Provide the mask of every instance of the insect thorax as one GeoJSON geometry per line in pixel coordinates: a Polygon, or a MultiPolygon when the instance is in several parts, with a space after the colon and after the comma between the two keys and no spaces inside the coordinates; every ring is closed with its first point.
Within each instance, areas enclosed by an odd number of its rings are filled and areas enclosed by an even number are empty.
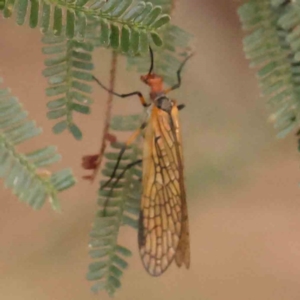
{"type": "Polygon", "coordinates": [[[154,103],[156,107],[163,110],[167,112],[170,112],[173,106],[174,105],[172,100],[168,98],[165,94],[158,94],[153,100],[154,103]]]}

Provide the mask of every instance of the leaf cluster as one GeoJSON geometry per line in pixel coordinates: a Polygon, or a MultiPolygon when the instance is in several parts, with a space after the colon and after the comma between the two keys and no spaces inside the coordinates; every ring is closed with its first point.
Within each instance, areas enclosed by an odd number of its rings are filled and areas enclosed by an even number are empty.
{"type": "Polygon", "coordinates": [[[162,11],[162,7],[153,5],[150,1],[146,2],[135,0],[67,0],[7,0],[0,3],[5,18],[11,17],[15,12],[17,24],[23,25],[28,18],[30,28],[39,27],[45,35],[42,40],[46,45],[43,49],[44,54],[52,56],[44,61],[47,68],[43,73],[48,78],[49,86],[46,90],[47,96],[57,97],[48,104],[49,112],[47,116],[51,119],[64,118],[53,127],[54,133],[60,133],[67,129],[71,132],[76,139],[82,139],[81,129],[74,123],[72,114],[74,111],[86,114],[90,113],[89,105],[92,101],[88,94],[92,93],[92,89],[88,82],[92,80],[91,73],[93,66],[92,62],[93,46],[109,47],[124,54],[134,56],[148,53],[149,45],[152,44],[158,47],[162,46],[162,39],[159,30],[170,21],[170,16],[162,11]]]}
{"type": "Polygon", "coordinates": [[[167,14],[162,14],[161,8],[150,3],[140,2],[129,0],[112,0],[108,1],[102,0],[77,0],[73,1],[59,0],[7,0],[2,5],[3,13],[4,17],[11,17],[14,12],[16,12],[16,21],[19,25],[23,25],[27,16],[29,21],[29,26],[33,28],[39,26],[44,33],[51,31],[57,36],[65,35],[69,39],[76,37],[84,38],[89,22],[92,22],[98,26],[100,32],[99,37],[103,45],[110,46],[116,50],[121,48],[124,53],[131,51],[133,53],[147,51],[148,46],[150,41],[159,46],[162,42],[157,30],[164,25],[169,22],[170,18],[167,14]]]}
{"type": "Polygon", "coordinates": [[[77,125],[73,122],[73,112],[85,114],[89,114],[91,110],[89,106],[92,102],[91,94],[92,90],[90,83],[93,80],[91,72],[94,68],[92,61],[92,55],[93,45],[89,42],[80,41],[75,39],[67,39],[63,36],[57,37],[52,33],[48,33],[43,38],[43,42],[47,45],[43,49],[43,53],[50,56],[45,61],[46,68],[42,73],[48,80],[49,86],[46,90],[46,95],[53,99],[46,104],[49,110],[47,115],[49,119],[63,119],[56,124],[53,128],[53,132],[57,134],[63,132],[66,128],[71,132],[76,139],[81,139],[82,135],[81,131],[77,125]]]}
{"type": "Polygon", "coordinates": [[[251,0],[242,5],[238,11],[244,29],[250,32],[248,36],[244,39],[244,49],[247,57],[251,62],[251,66],[259,69],[257,75],[260,85],[262,94],[268,98],[268,105],[271,111],[271,119],[274,123],[275,128],[279,131],[278,136],[283,137],[294,129],[299,127],[300,113],[300,91],[299,87],[300,75],[300,57],[299,53],[300,37],[299,29],[300,19],[299,1],[269,0],[251,0]]]}
{"type": "MultiPolygon", "coordinates": [[[[90,234],[90,257],[96,260],[90,264],[86,279],[97,282],[92,287],[92,291],[96,292],[100,290],[104,289],[112,296],[121,285],[121,277],[128,265],[126,258],[132,255],[130,250],[118,244],[118,237],[121,226],[126,225],[136,229],[138,225],[139,206],[141,187],[141,169],[139,165],[133,166],[127,170],[128,164],[134,161],[137,161],[140,156],[140,151],[137,143],[127,147],[118,167],[114,179],[108,184],[103,187],[105,183],[109,180],[114,170],[119,156],[120,150],[124,147],[123,143],[114,142],[105,154],[107,161],[102,173],[106,179],[101,182],[98,194],[98,200],[99,210],[96,215],[92,230],[90,234]]],[[[133,127],[137,127],[139,116],[135,116],[132,118],[128,116],[114,116],[112,123],[111,130],[132,130],[133,127]]]]}
{"type": "Polygon", "coordinates": [[[47,198],[55,210],[59,209],[58,193],[63,190],[68,188],[75,183],[74,177],[69,169],[62,170],[54,173],[50,172],[45,168],[60,160],[60,155],[56,152],[56,148],[52,146],[46,147],[24,154],[17,150],[17,146],[41,133],[41,129],[36,127],[35,123],[27,118],[27,112],[23,109],[17,98],[11,95],[9,89],[2,88],[0,91],[0,177],[4,179],[4,182],[22,202],[26,202],[35,209],[41,208],[47,198]]]}

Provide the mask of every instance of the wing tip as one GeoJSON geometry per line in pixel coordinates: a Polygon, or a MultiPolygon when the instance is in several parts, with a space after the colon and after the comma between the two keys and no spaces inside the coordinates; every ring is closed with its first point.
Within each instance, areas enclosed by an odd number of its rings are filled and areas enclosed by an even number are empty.
{"type": "Polygon", "coordinates": [[[177,252],[177,254],[175,259],[176,263],[176,264],[180,269],[182,265],[185,265],[186,269],[189,269],[190,267],[190,257],[182,257],[182,255],[179,256],[177,252]]]}

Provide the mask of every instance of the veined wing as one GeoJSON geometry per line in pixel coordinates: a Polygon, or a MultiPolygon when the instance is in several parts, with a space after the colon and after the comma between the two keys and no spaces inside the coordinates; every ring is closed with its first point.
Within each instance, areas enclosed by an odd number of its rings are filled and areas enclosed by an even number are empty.
{"type": "Polygon", "coordinates": [[[142,260],[147,271],[154,276],[160,276],[168,267],[174,259],[179,267],[183,263],[189,268],[190,259],[189,238],[186,198],[184,185],[182,155],[179,132],[179,127],[177,113],[179,112],[175,104],[170,113],[164,111],[154,106],[151,115],[145,134],[145,143],[143,163],[143,191],[141,205],[141,211],[139,229],[139,247],[142,260]]]}

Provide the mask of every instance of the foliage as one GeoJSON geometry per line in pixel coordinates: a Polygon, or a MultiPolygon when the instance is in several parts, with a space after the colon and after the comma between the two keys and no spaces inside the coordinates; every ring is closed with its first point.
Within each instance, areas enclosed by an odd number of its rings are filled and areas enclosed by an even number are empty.
{"type": "Polygon", "coordinates": [[[54,209],[59,209],[58,192],[68,188],[74,184],[74,179],[70,170],[66,169],[51,174],[48,170],[44,168],[60,160],[60,156],[56,151],[55,147],[50,146],[39,149],[29,153],[22,154],[15,148],[20,144],[40,134],[42,130],[35,126],[34,122],[27,119],[27,112],[23,109],[17,98],[13,97],[8,89],[1,88],[0,93],[0,177],[4,179],[5,185],[11,189],[16,196],[22,201],[27,203],[35,209],[41,208],[47,198],[54,209]]]}
{"type": "MultiPolygon", "coordinates": [[[[118,177],[123,172],[128,164],[137,161],[140,155],[138,143],[132,145],[127,147],[117,170],[115,178],[106,186],[102,186],[108,181],[115,167],[120,151],[124,144],[116,142],[111,144],[111,150],[105,152],[105,157],[107,160],[105,167],[101,173],[105,176],[105,180],[101,182],[98,197],[98,204],[100,208],[96,215],[93,228],[90,234],[91,239],[90,244],[90,257],[97,260],[90,264],[87,279],[93,281],[98,281],[91,287],[94,292],[104,289],[111,295],[121,286],[120,278],[127,267],[126,257],[131,256],[130,250],[118,244],[118,234],[122,225],[127,225],[136,229],[137,227],[137,217],[139,213],[139,205],[141,186],[141,170],[139,165],[135,165],[127,170],[122,177],[118,181],[118,177]]],[[[139,116],[135,116],[131,119],[127,116],[115,116],[112,121],[111,130],[117,130],[126,131],[138,127],[139,116]]]]}
{"type": "Polygon", "coordinates": [[[29,0],[7,0],[3,6],[3,13],[4,17],[11,17],[14,11],[16,11],[16,20],[19,25],[23,25],[28,14],[29,26],[34,28],[39,25],[42,31],[46,33],[50,29],[58,36],[65,34],[69,39],[78,36],[84,37],[86,26],[89,20],[95,20],[101,29],[100,39],[106,40],[107,45],[111,45],[115,49],[127,47],[133,44],[143,49],[151,38],[155,44],[161,44],[161,40],[157,31],[160,27],[169,22],[169,16],[161,14],[161,10],[151,4],[146,4],[142,2],[136,3],[131,0],[124,0],[121,2],[118,0],[112,0],[108,1],[102,0],[78,0],[74,1],[56,0],[31,0],[29,5],[29,0]]]}
{"type": "Polygon", "coordinates": [[[156,46],[161,46],[162,42],[157,30],[169,21],[169,15],[162,13],[161,7],[153,6],[151,2],[146,3],[141,1],[133,4],[131,0],[121,2],[113,0],[107,2],[99,1],[94,3],[78,0],[75,4],[85,7],[90,7],[94,10],[101,12],[101,17],[94,18],[91,14],[83,18],[73,19],[71,28],[68,22],[68,13],[65,26],[62,26],[61,17],[59,26],[55,26],[55,18],[53,27],[50,31],[48,22],[47,28],[43,28],[45,35],[42,40],[47,46],[43,48],[43,52],[52,57],[45,60],[46,69],[43,74],[50,79],[48,81],[50,86],[46,89],[47,96],[57,97],[48,103],[49,112],[47,116],[51,119],[65,118],[53,127],[53,132],[57,134],[67,129],[71,132],[76,139],[82,139],[81,129],[73,122],[73,111],[87,114],[91,113],[89,105],[93,102],[88,94],[92,93],[92,87],[88,84],[92,79],[93,64],[92,59],[93,46],[112,47],[112,49],[131,55],[147,53],[151,40],[156,46]]]}
{"type": "Polygon", "coordinates": [[[43,42],[48,45],[43,48],[43,53],[52,56],[45,61],[46,68],[42,74],[47,77],[50,86],[46,90],[47,96],[56,97],[47,103],[49,111],[47,115],[49,119],[54,119],[63,118],[63,120],[57,123],[53,128],[53,132],[57,134],[67,129],[71,132],[76,139],[82,139],[82,134],[78,126],[74,124],[72,115],[74,111],[85,114],[90,114],[90,109],[89,105],[93,102],[90,96],[92,89],[90,83],[92,79],[91,71],[94,67],[91,61],[92,57],[91,53],[93,49],[92,43],[81,41],[75,38],[67,40],[64,36],[57,37],[52,32],[43,36],[43,42]]]}
{"type": "Polygon", "coordinates": [[[129,55],[135,55],[148,52],[149,43],[159,46],[163,44],[158,30],[170,21],[170,17],[162,12],[162,8],[141,1],[125,0],[121,2],[117,0],[78,0],[74,1],[56,0],[9,0],[0,4],[4,17],[11,17],[15,11],[17,24],[23,25],[28,17],[30,27],[34,28],[39,26],[45,35],[43,42],[49,45],[42,50],[46,54],[50,54],[51,58],[45,60],[46,69],[43,74],[49,78],[49,86],[46,90],[47,96],[60,96],[48,102],[48,119],[65,118],[53,127],[54,133],[61,133],[67,128],[77,140],[82,138],[82,133],[78,126],[74,124],[72,115],[74,111],[86,114],[90,113],[89,105],[92,101],[88,94],[92,92],[92,88],[87,82],[93,80],[90,73],[93,68],[92,59],[93,48],[91,42],[98,46],[110,47],[129,55]]]}
{"type": "Polygon", "coordinates": [[[271,118],[279,132],[278,136],[283,137],[294,129],[299,127],[300,113],[300,91],[298,86],[300,78],[299,34],[300,14],[299,6],[300,1],[268,0],[251,0],[242,5],[239,10],[239,13],[244,29],[251,32],[244,40],[244,48],[247,58],[251,60],[251,66],[260,68],[257,74],[260,83],[262,94],[268,98],[268,105],[271,111],[271,118]]]}
{"type": "MultiPolygon", "coordinates": [[[[3,10],[3,17],[9,18],[16,11],[16,23],[22,26],[28,17],[30,27],[34,28],[40,26],[42,33],[52,32],[57,36],[65,35],[68,39],[77,38],[85,38],[87,29],[92,25],[94,31],[93,33],[97,38],[102,46],[111,47],[115,50],[119,50],[128,54],[134,55],[148,51],[149,42],[157,46],[162,46],[162,40],[158,30],[170,21],[169,15],[162,13],[162,8],[159,6],[155,6],[149,1],[145,2],[141,1],[127,0],[95,0],[77,0],[73,1],[57,0],[17,0],[10,0],[6,1],[2,0],[0,3],[0,9],[3,10]]],[[[156,1],[158,5],[160,1],[156,1]]]]}

